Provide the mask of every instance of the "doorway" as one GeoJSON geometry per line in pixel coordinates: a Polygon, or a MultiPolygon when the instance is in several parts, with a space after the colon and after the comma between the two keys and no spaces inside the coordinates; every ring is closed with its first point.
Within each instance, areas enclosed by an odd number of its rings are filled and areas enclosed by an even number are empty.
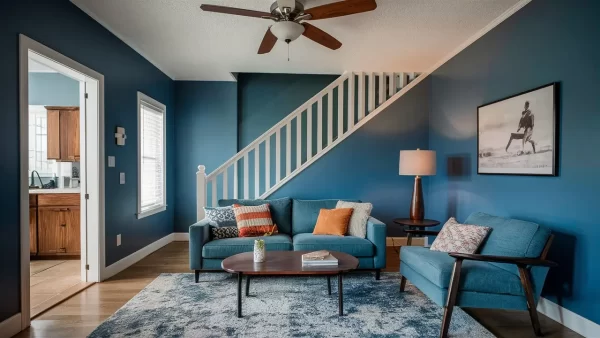
{"type": "Polygon", "coordinates": [[[92,283],[101,281],[102,270],[104,266],[104,180],[103,79],[102,75],[21,34],[20,39],[20,119],[21,215],[21,325],[23,329],[29,326],[30,319],[87,287],[92,283]]]}

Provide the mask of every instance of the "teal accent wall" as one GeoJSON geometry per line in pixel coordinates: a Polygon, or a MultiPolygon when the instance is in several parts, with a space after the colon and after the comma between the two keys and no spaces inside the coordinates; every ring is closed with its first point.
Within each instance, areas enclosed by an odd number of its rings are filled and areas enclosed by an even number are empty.
{"type": "Polygon", "coordinates": [[[79,82],[61,74],[57,73],[29,73],[29,104],[32,105],[57,106],[79,106],[80,104],[79,82]]]}
{"type": "Polygon", "coordinates": [[[597,40],[600,35],[600,3],[596,1],[578,0],[564,0],[542,1],[534,0],[433,73],[429,141],[431,148],[437,151],[438,175],[429,179],[429,192],[426,200],[428,208],[427,217],[443,220],[455,215],[461,222],[472,212],[479,211],[536,222],[550,228],[556,236],[549,258],[558,262],[560,267],[551,269],[542,296],[600,325],[600,271],[598,267],[600,228],[598,224],[598,206],[600,202],[600,165],[598,128],[600,121],[600,47],[597,40]],[[555,81],[560,83],[559,106],[558,177],[510,176],[477,175],[477,107],[555,81]]]}

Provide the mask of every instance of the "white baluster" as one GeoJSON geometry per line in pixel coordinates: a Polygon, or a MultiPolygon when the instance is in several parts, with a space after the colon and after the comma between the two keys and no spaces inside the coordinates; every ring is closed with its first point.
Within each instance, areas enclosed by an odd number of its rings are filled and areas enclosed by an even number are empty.
{"type": "Polygon", "coordinates": [[[389,84],[388,86],[389,94],[388,94],[390,98],[396,93],[397,85],[396,77],[396,73],[391,73],[389,77],[389,84]]]}
{"type": "Polygon", "coordinates": [[[207,196],[206,183],[207,185],[206,179],[205,166],[199,164],[197,174],[197,221],[203,220],[205,216],[204,207],[207,206],[207,196]]]}
{"type": "MultiPolygon", "coordinates": [[[[348,115],[347,124],[347,130],[349,131],[354,126],[355,114],[355,75],[352,71],[348,80],[348,92],[347,111],[348,115]]],[[[339,119],[343,121],[343,85],[339,86],[342,94],[342,98],[339,101],[340,110],[339,119]]],[[[337,137],[341,137],[342,133],[342,122],[340,122],[340,132],[337,137]]]]}
{"type": "Polygon", "coordinates": [[[222,197],[223,199],[227,199],[228,197],[228,168],[225,168],[224,172],[223,173],[223,192],[222,197]]]}
{"type": "Polygon", "coordinates": [[[401,90],[406,86],[407,82],[406,74],[403,72],[401,73],[399,73],[399,89],[401,90]]]}
{"type": "Polygon", "coordinates": [[[255,178],[254,190],[255,194],[255,198],[259,199],[258,198],[260,195],[260,154],[259,152],[260,142],[255,148],[254,174],[255,178]]]}
{"type": "Polygon", "coordinates": [[[291,121],[286,124],[286,176],[290,175],[291,171],[291,121]]]}
{"type": "Polygon", "coordinates": [[[327,116],[327,146],[328,146],[332,143],[333,139],[333,89],[330,89],[327,95],[328,99],[327,116]]]}
{"type": "Polygon", "coordinates": [[[240,160],[236,160],[234,163],[233,180],[233,197],[234,199],[238,199],[239,188],[238,173],[238,161],[240,160]]]}
{"type": "Polygon", "coordinates": [[[301,161],[302,153],[301,146],[302,148],[302,143],[301,122],[301,118],[302,114],[299,114],[296,118],[296,124],[297,128],[296,129],[296,169],[297,169],[301,166],[302,162],[301,161]]]}
{"type": "Polygon", "coordinates": [[[216,176],[211,180],[212,190],[212,202],[211,207],[216,207],[217,205],[217,179],[218,175],[214,175],[216,176]]]}
{"type": "Polygon", "coordinates": [[[322,123],[322,97],[318,99],[317,110],[317,135],[316,139],[317,145],[317,152],[319,152],[323,149],[322,142],[323,138],[322,137],[323,132],[322,123]]]}
{"type": "Polygon", "coordinates": [[[409,72],[408,75],[408,83],[412,82],[416,77],[416,73],[414,72],[409,72]]]}
{"type": "Polygon", "coordinates": [[[265,141],[265,188],[265,192],[269,190],[270,188],[270,140],[271,136],[268,136],[265,141]]]}
{"type": "Polygon", "coordinates": [[[369,82],[368,103],[368,111],[369,113],[375,109],[375,97],[376,87],[375,82],[376,84],[375,77],[375,73],[370,73],[369,76],[369,82]]]}
{"type": "Polygon", "coordinates": [[[310,103],[307,110],[307,156],[306,160],[309,161],[312,157],[312,103],[310,103]]]}
{"type": "Polygon", "coordinates": [[[276,129],[276,145],[275,166],[276,164],[275,172],[276,176],[275,180],[275,184],[276,184],[280,181],[281,177],[281,163],[280,159],[281,151],[281,144],[280,129],[276,129]]]}
{"type": "Polygon", "coordinates": [[[385,100],[386,91],[385,84],[385,77],[386,79],[385,73],[380,73],[379,78],[379,100],[378,105],[382,105],[385,100]]]}
{"type": "MultiPolygon", "coordinates": [[[[363,117],[364,119],[365,113],[365,74],[361,72],[357,74],[359,75],[359,77],[358,82],[359,80],[358,91],[358,121],[362,120],[363,117]]],[[[351,124],[352,126],[354,125],[354,121],[353,119],[351,124]]]]}
{"type": "Polygon", "coordinates": [[[247,151],[244,155],[243,174],[243,180],[244,182],[243,187],[244,185],[243,192],[243,198],[248,200],[249,196],[249,173],[248,175],[249,169],[249,158],[248,153],[247,151]]]}

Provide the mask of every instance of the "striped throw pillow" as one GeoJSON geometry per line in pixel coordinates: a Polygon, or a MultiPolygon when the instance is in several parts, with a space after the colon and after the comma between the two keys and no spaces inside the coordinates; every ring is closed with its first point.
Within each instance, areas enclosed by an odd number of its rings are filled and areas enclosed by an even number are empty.
{"type": "Polygon", "coordinates": [[[239,232],[239,237],[251,237],[262,236],[266,234],[275,234],[278,232],[277,227],[273,222],[269,208],[269,204],[265,204],[257,206],[243,206],[238,204],[234,204],[233,207],[239,232]]]}

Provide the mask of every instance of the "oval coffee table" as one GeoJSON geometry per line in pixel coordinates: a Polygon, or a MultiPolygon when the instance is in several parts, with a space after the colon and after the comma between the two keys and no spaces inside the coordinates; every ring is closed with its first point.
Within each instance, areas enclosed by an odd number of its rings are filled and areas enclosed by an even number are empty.
{"type": "Polygon", "coordinates": [[[357,268],[359,263],[358,259],[348,254],[340,252],[330,251],[333,256],[338,259],[338,266],[303,266],[300,256],[313,251],[267,251],[265,257],[265,262],[259,263],[254,263],[253,258],[253,252],[240,253],[227,258],[222,261],[222,265],[223,270],[238,275],[237,306],[237,311],[238,317],[242,317],[242,281],[243,275],[246,275],[246,297],[249,293],[250,277],[258,275],[265,276],[279,276],[322,275],[327,276],[328,286],[328,293],[331,294],[331,276],[337,275],[338,279],[338,299],[339,315],[343,317],[343,300],[342,275],[357,268]]]}

